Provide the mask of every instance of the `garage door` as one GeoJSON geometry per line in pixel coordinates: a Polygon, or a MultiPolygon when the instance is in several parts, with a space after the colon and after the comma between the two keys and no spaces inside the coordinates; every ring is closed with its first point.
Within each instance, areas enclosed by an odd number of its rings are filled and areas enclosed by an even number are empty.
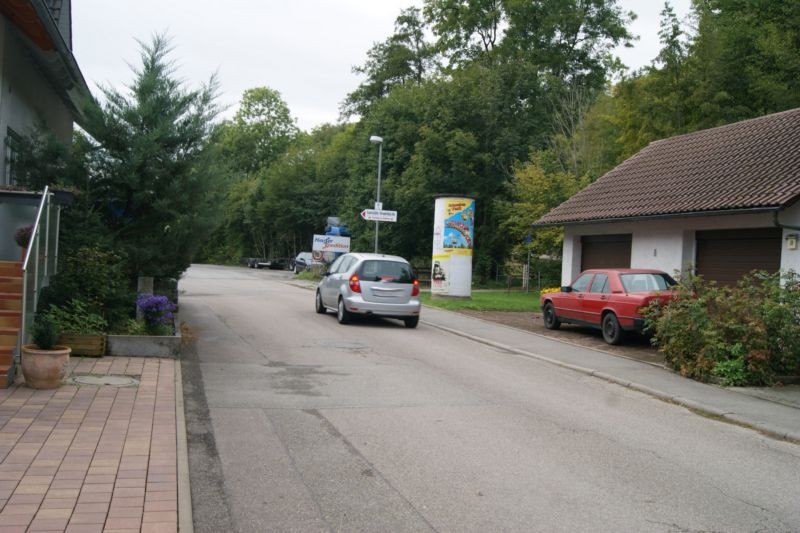
{"type": "Polygon", "coordinates": [[[780,228],[761,228],[755,229],[700,231],[696,233],[697,248],[696,257],[696,272],[707,280],[713,280],[723,285],[734,285],[739,278],[755,269],[760,269],[775,273],[780,267],[781,243],[782,232],[780,228]]]}
{"type": "Polygon", "coordinates": [[[629,268],[631,263],[631,245],[632,239],[631,234],[617,234],[613,235],[594,235],[581,237],[581,270],[600,268],[629,268]]]}

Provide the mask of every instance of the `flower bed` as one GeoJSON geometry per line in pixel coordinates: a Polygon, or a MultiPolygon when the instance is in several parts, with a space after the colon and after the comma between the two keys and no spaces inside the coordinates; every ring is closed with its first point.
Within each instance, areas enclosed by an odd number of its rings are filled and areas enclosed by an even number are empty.
{"type": "Polygon", "coordinates": [[[107,335],[107,355],[117,356],[158,357],[169,357],[176,358],[180,356],[181,338],[180,331],[176,330],[176,335],[107,335]]]}

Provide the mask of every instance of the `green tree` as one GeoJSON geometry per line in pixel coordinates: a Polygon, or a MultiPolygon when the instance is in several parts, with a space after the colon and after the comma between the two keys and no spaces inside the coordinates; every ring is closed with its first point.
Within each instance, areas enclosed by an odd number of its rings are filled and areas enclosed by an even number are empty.
{"type": "Polygon", "coordinates": [[[563,232],[560,227],[542,228],[532,231],[531,225],[539,218],[589,184],[588,177],[578,177],[562,170],[558,156],[551,150],[544,150],[531,155],[530,161],[518,166],[508,186],[509,192],[509,200],[499,202],[498,210],[503,214],[500,229],[507,238],[515,243],[514,251],[518,253],[530,250],[538,255],[545,254],[557,257],[561,255],[563,232]],[[524,243],[525,236],[530,234],[532,239],[531,243],[524,243]]]}
{"type": "Polygon", "coordinates": [[[461,65],[480,57],[490,57],[502,36],[502,26],[507,20],[505,12],[505,2],[501,0],[426,0],[424,10],[425,17],[437,39],[437,50],[448,58],[451,67],[461,65]]]}
{"type": "Polygon", "coordinates": [[[274,161],[285,152],[298,132],[295,121],[291,116],[288,106],[282,98],[279,92],[267,87],[257,87],[245,91],[232,121],[223,123],[219,128],[218,139],[223,156],[233,170],[248,173],[255,172],[274,161]]]}
{"type": "Polygon", "coordinates": [[[618,62],[612,55],[613,48],[620,44],[630,45],[631,35],[628,30],[629,23],[636,18],[634,12],[624,12],[617,4],[616,0],[544,0],[537,2],[529,2],[521,0],[505,0],[508,26],[503,44],[504,55],[523,55],[539,66],[543,72],[559,80],[579,80],[592,88],[599,89],[604,85],[609,71],[618,68],[618,62]]]}
{"type": "Polygon", "coordinates": [[[367,53],[367,59],[364,64],[353,68],[354,73],[365,75],[366,79],[357,89],[348,95],[342,105],[342,114],[348,116],[365,114],[369,106],[383,98],[396,86],[407,84],[420,85],[435,64],[435,53],[433,48],[424,38],[424,24],[419,8],[409,8],[402,11],[395,21],[395,31],[388,39],[373,46],[367,53]]]}
{"type": "Polygon", "coordinates": [[[215,230],[199,251],[198,260],[228,263],[235,262],[241,257],[269,257],[265,222],[260,216],[257,206],[263,199],[265,189],[259,175],[264,169],[277,162],[297,139],[300,134],[287,106],[278,92],[265,86],[246,90],[232,120],[223,122],[215,129],[212,144],[218,155],[215,159],[216,171],[222,178],[219,203],[223,206],[214,225],[215,230]]]}
{"type": "Polygon", "coordinates": [[[793,0],[699,0],[694,3],[698,28],[697,35],[691,47],[692,76],[695,82],[691,103],[697,111],[692,120],[696,129],[719,125],[800,106],[800,3],[793,0]]]}
{"type": "Polygon", "coordinates": [[[208,143],[217,109],[215,105],[217,83],[213,76],[208,84],[197,90],[187,90],[176,74],[173,63],[168,59],[171,51],[167,37],[156,35],[149,44],[141,43],[141,66],[134,69],[134,78],[126,94],[109,87],[101,89],[106,102],[90,107],[88,129],[98,144],[90,157],[91,201],[111,236],[112,245],[127,256],[130,276],[147,275],[159,277],[176,277],[189,266],[193,254],[212,229],[216,175],[212,163],[214,154],[208,143]]]}

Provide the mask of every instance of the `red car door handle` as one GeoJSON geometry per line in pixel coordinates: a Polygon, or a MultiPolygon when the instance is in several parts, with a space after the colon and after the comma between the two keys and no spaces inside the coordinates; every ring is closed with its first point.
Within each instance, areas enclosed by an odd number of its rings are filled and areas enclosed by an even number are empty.
{"type": "Polygon", "coordinates": [[[602,300],[607,300],[608,298],[608,297],[604,295],[599,298],[602,300]]]}

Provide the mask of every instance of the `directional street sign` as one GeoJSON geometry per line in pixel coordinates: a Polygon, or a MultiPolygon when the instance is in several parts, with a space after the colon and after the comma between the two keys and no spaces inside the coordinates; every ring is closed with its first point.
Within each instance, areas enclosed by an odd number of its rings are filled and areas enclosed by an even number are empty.
{"type": "Polygon", "coordinates": [[[365,220],[371,221],[390,222],[397,222],[397,211],[377,210],[366,209],[361,212],[361,217],[365,220]]]}

